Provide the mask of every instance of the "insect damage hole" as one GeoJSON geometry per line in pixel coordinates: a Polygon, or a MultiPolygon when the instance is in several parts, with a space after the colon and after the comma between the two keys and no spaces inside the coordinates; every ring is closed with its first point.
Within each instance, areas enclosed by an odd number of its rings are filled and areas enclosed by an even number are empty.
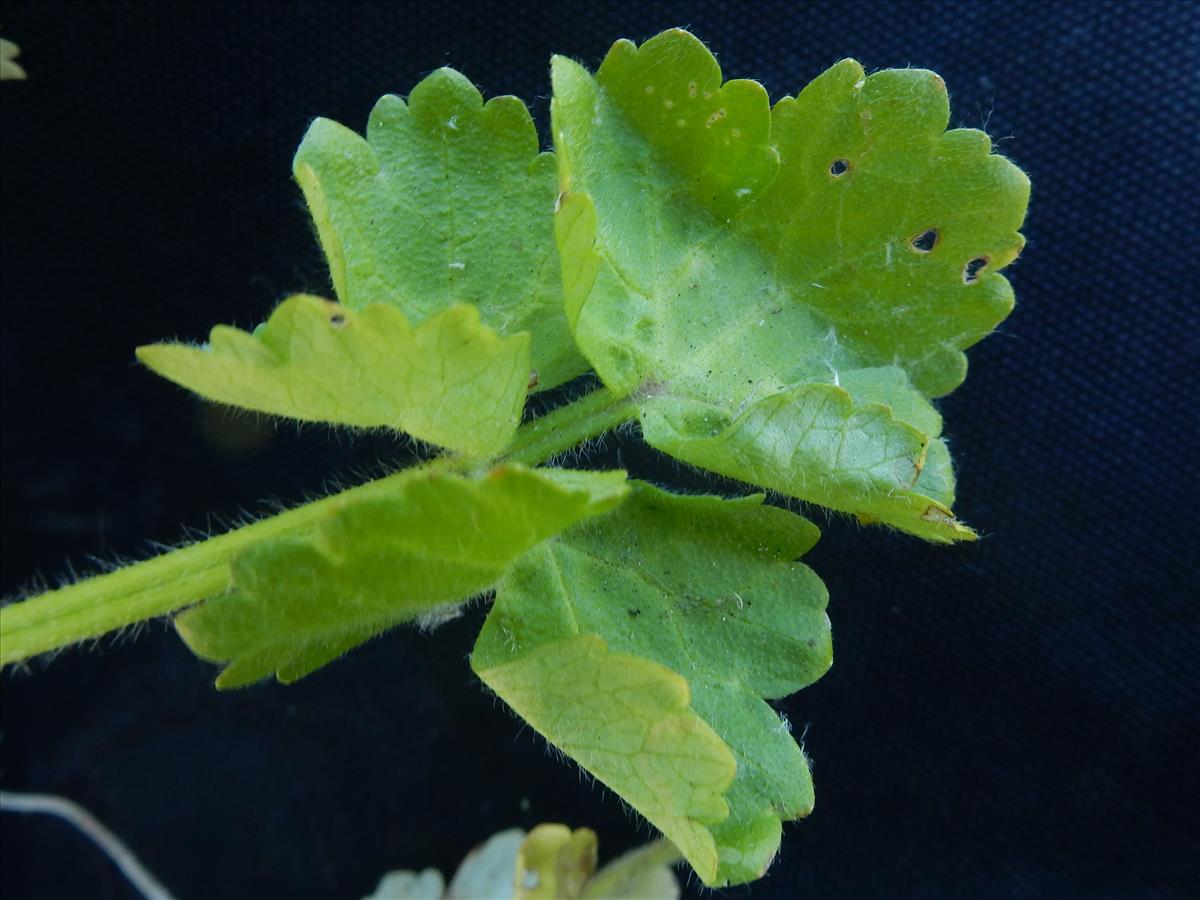
{"type": "Polygon", "coordinates": [[[835,178],[840,177],[849,171],[850,167],[849,161],[844,159],[835,159],[830,165],[828,170],[830,175],[835,178]]]}
{"type": "Polygon", "coordinates": [[[919,253],[928,253],[935,248],[940,238],[940,234],[937,228],[931,228],[917,235],[911,239],[910,245],[913,250],[919,253]]]}
{"type": "Polygon", "coordinates": [[[335,312],[329,316],[329,322],[332,327],[336,329],[340,329],[344,327],[346,323],[346,317],[344,313],[340,312],[335,312]]]}
{"type": "Polygon", "coordinates": [[[988,256],[980,256],[969,261],[965,266],[963,272],[963,283],[968,284],[976,282],[979,278],[981,272],[985,269],[989,262],[988,256]]]}

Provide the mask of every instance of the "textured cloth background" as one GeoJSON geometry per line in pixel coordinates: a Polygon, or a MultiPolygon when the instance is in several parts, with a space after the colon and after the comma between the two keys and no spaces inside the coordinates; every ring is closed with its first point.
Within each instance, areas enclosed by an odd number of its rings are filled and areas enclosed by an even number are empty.
{"type": "MultiPolygon", "coordinates": [[[[958,512],[988,536],[976,545],[941,549],[835,518],[809,560],[830,588],[837,663],[821,682],[781,704],[814,761],[816,814],[787,828],[781,857],[766,880],[731,897],[1182,897],[1198,881],[1197,596],[1197,163],[1200,21],[1192,3],[510,4],[3,4],[2,33],[20,44],[30,81],[0,85],[4,595],[88,560],[146,553],[145,538],[169,542],[271,496],[292,502],[363,465],[394,464],[405,450],[385,440],[265,425],[210,410],[133,365],[133,346],[169,336],[199,339],[218,321],[251,327],[290,290],[328,292],[325,271],[290,171],[290,158],[311,117],[324,114],[360,130],[377,95],[405,91],[437,65],[458,66],[486,92],[526,97],[545,132],[549,54],[561,51],[595,68],[611,41],[687,24],[717,52],[727,76],[761,79],[774,97],[794,92],[838,58],[853,55],[870,68],[916,65],[939,71],[953,96],[952,124],[985,128],[1033,180],[1026,253],[1011,270],[1019,307],[999,333],[972,351],[968,383],[941,404],[960,472],[958,512]]],[[[67,653],[32,677],[3,675],[2,787],[66,793],[120,832],[180,898],[358,898],[390,867],[453,866],[473,844],[501,828],[552,820],[596,827],[606,857],[649,836],[617,799],[556,759],[473,681],[464,659],[483,614],[478,610],[429,637],[401,629],[298,684],[216,694],[212,672],[157,623],[135,641],[67,653]]],[[[132,892],[95,850],[58,821],[3,817],[0,886],[5,897],[129,897],[132,892]]],[[[672,481],[676,469],[631,443],[610,443],[596,463],[620,461],[640,476],[672,481]]]]}

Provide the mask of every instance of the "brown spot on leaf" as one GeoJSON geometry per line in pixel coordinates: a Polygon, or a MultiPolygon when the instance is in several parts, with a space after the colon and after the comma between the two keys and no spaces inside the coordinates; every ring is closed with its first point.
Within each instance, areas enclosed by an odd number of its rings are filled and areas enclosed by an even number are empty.
{"type": "Polygon", "coordinates": [[[958,524],[957,520],[948,510],[936,505],[931,505],[922,513],[921,518],[926,521],[954,526],[958,524]]]}

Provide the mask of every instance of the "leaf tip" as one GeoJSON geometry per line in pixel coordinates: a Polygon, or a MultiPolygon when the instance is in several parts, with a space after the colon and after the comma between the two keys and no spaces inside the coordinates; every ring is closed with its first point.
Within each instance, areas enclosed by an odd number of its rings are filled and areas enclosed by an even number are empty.
{"type": "Polygon", "coordinates": [[[140,363],[153,370],[163,351],[168,345],[161,343],[141,345],[135,348],[134,353],[135,359],[140,363]]]}
{"type": "Polygon", "coordinates": [[[932,541],[940,543],[973,542],[978,539],[978,534],[970,527],[956,518],[949,509],[939,504],[930,504],[920,515],[921,523],[927,523],[932,528],[921,535],[932,541]]]}
{"type": "Polygon", "coordinates": [[[457,70],[446,66],[436,69],[418,83],[409,94],[408,102],[410,109],[419,114],[428,109],[440,115],[444,113],[443,104],[461,109],[477,110],[483,106],[483,95],[468,77],[457,70]]]}

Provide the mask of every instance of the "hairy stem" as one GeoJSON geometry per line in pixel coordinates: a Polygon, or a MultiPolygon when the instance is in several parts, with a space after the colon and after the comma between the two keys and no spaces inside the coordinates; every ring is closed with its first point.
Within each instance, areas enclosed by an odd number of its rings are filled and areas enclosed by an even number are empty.
{"type": "MultiPolygon", "coordinates": [[[[94,638],[143,620],[167,614],[229,589],[231,561],[243,550],[266,539],[307,534],[349,499],[394,489],[419,472],[469,470],[470,463],[450,457],[440,458],[283,512],[233,531],[0,608],[0,664],[7,664],[81,641],[94,638]]],[[[616,399],[602,388],[521,427],[501,461],[536,465],[632,418],[636,412],[631,399],[616,399]]]]}
{"type": "Polygon", "coordinates": [[[512,443],[503,456],[502,461],[536,465],[633,419],[637,413],[634,398],[615,398],[608,390],[601,388],[524,425],[518,431],[512,443]]]}

